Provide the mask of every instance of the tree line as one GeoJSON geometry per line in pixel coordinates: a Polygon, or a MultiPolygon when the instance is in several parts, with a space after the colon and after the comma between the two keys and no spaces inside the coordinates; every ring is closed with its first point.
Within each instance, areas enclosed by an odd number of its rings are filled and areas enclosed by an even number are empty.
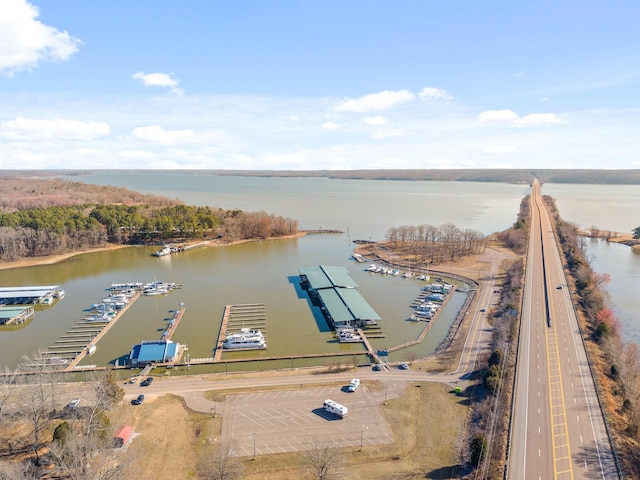
{"type": "Polygon", "coordinates": [[[108,244],[152,244],[218,238],[228,241],[248,239],[260,239],[288,235],[297,232],[298,226],[297,221],[264,212],[244,212],[240,210],[227,210],[178,204],[166,206],[107,204],[85,204],[81,205],[36,207],[0,214],[0,262],[16,261],[22,258],[56,254],[86,248],[100,247],[108,244]]]}
{"type": "Polygon", "coordinates": [[[460,229],[452,224],[445,224],[436,226],[426,225],[393,227],[387,231],[386,239],[391,245],[396,250],[401,244],[407,255],[414,256],[415,261],[428,262],[435,264],[457,260],[466,256],[482,252],[485,246],[486,240],[482,233],[471,229],[460,229]]]}

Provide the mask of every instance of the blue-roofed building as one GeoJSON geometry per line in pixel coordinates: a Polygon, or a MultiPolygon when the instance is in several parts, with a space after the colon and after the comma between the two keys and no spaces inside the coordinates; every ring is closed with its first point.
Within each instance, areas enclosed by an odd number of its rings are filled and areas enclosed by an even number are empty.
{"type": "Polygon", "coordinates": [[[174,362],[178,359],[179,351],[179,344],[175,343],[170,340],[155,340],[153,341],[143,341],[132,348],[129,358],[129,363],[133,366],[144,366],[149,364],[166,363],[174,362]]]}
{"type": "Polygon", "coordinates": [[[328,322],[335,327],[371,325],[379,322],[381,318],[362,296],[357,289],[357,284],[350,276],[347,269],[341,266],[327,266],[322,265],[315,267],[305,267],[300,270],[303,288],[307,289],[312,298],[320,303],[324,315],[328,322]]]}

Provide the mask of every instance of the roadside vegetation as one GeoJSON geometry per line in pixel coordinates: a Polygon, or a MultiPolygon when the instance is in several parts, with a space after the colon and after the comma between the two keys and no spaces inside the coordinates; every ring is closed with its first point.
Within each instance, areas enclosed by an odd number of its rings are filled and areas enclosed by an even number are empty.
{"type": "Polygon", "coordinates": [[[297,221],[263,212],[249,212],[190,206],[156,196],[144,196],[125,189],[85,185],[58,179],[40,180],[31,186],[31,180],[3,179],[0,216],[0,262],[11,262],[26,258],[66,253],[70,251],[114,245],[152,244],[216,239],[223,242],[276,237],[294,234],[298,228],[297,221]],[[119,203],[112,203],[115,197],[119,203]],[[27,191],[27,183],[32,189],[27,191]]]}
{"type": "Polygon", "coordinates": [[[544,200],[556,224],[556,231],[571,281],[571,287],[577,302],[580,324],[592,371],[609,430],[624,475],[629,478],[640,478],[640,460],[637,455],[640,445],[640,349],[637,344],[623,340],[621,326],[613,311],[606,289],[610,277],[606,274],[598,274],[592,269],[583,247],[583,239],[577,226],[562,220],[552,198],[545,196],[544,200]]]}

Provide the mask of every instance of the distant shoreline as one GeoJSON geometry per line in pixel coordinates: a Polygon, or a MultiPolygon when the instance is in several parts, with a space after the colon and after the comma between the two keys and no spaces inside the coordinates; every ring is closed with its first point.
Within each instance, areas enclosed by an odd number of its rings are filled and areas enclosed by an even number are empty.
{"type": "MultiPolygon", "coordinates": [[[[103,247],[99,247],[68,252],[61,254],[52,255],[37,257],[30,257],[12,262],[0,263],[0,270],[4,270],[29,267],[56,264],[78,255],[127,248],[136,247],[136,245],[118,245],[110,244],[103,247]]],[[[308,234],[304,231],[300,231],[294,234],[276,237],[253,239],[246,239],[235,241],[227,242],[216,239],[205,242],[206,246],[217,247],[234,245],[243,243],[284,239],[299,238],[308,234]]]]}
{"type": "Polygon", "coordinates": [[[579,184],[605,184],[640,185],[640,169],[609,170],[587,169],[379,169],[339,170],[203,170],[183,169],[172,170],[100,169],[81,170],[0,170],[5,175],[29,177],[49,177],[72,176],[80,177],[97,173],[113,172],[136,173],[150,172],[157,173],[259,177],[309,177],[339,179],[410,181],[455,181],[530,184],[535,177],[542,183],[579,184]]]}

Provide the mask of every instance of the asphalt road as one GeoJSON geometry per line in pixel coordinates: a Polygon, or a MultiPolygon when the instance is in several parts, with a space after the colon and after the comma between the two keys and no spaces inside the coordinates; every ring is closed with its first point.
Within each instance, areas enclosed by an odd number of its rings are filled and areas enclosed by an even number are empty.
{"type": "Polygon", "coordinates": [[[532,191],[532,219],[526,273],[516,381],[516,389],[510,446],[508,478],[545,479],[618,479],[610,442],[605,427],[572,302],[549,217],[542,203],[539,186],[536,182],[532,191]]]}

